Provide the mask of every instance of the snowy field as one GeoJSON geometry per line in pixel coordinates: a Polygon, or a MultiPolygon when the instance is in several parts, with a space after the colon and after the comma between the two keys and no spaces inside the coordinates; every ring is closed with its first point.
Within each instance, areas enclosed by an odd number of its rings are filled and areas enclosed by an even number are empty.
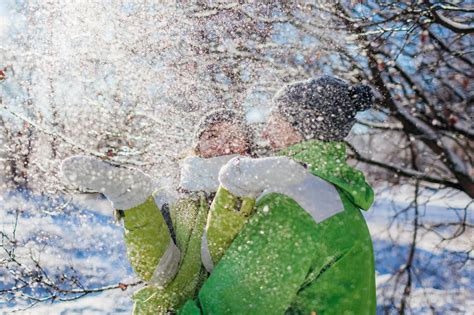
{"type": "MultiPolygon", "coordinates": [[[[92,194],[86,199],[54,201],[34,196],[16,194],[4,194],[0,203],[0,230],[12,236],[16,214],[16,208],[20,210],[15,236],[19,246],[16,252],[16,259],[26,263],[33,264],[29,257],[33,255],[50,276],[62,274],[73,276],[85,287],[94,288],[121,283],[133,283],[136,279],[127,261],[120,226],[114,222],[109,204],[92,194]]],[[[474,299],[472,279],[474,273],[471,260],[466,262],[466,253],[472,248],[472,239],[466,234],[439,247],[440,238],[435,233],[420,233],[415,259],[415,268],[420,270],[420,278],[415,280],[409,304],[414,314],[432,314],[426,302],[435,307],[437,314],[474,314],[474,299]]],[[[379,310],[380,314],[384,303],[383,292],[391,289],[393,275],[405,264],[413,230],[410,225],[411,210],[390,226],[390,219],[396,211],[405,208],[408,190],[395,195],[395,199],[389,194],[379,194],[376,204],[366,215],[375,244],[379,310]],[[393,246],[392,239],[398,245],[393,246]]],[[[11,314],[14,310],[18,314],[130,314],[132,305],[130,298],[134,288],[129,288],[124,291],[117,289],[90,295],[72,301],[39,303],[32,308],[23,310],[26,306],[0,300],[0,310],[1,314],[11,314]]],[[[429,196],[430,200],[429,206],[420,208],[420,221],[430,223],[454,221],[458,219],[456,208],[465,207],[466,199],[461,195],[449,196],[436,194],[440,197],[429,196]]],[[[11,278],[4,269],[0,269],[0,290],[11,283],[11,278]]],[[[32,294],[27,289],[23,294],[32,294]]]]}

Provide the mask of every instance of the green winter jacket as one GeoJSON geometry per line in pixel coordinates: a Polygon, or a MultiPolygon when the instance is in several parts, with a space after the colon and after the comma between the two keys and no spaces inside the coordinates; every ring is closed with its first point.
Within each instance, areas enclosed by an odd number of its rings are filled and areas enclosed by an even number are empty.
{"type": "Polygon", "coordinates": [[[363,174],[345,163],[345,147],[343,143],[332,142],[308,141],[291,147],[280,152],[306,164],[312,173],[335,185],[344,206],[344,210],[319,223],[315,222],[310,215],[293,200],[283,194],[271,193],[261,198],[257,204],[257,212],[238,235],[201,289],[197,300],[186,303],[180,314],[328,314],[375,314],[375,275],[372,243],[368,229],[360,209],[366,210],[371,206],[374,197],[372,189],[365,181],[363,174]]]}
{"type": "MultiPolygon", "coordinates": [[[[191,193],[188,197],[180,199],[176,204],[171,207],[170,214],[176,240],[176,244],[181,253],[181,258],[176,276],[167,284],[163,287],[158,287],[151,284],[139,290],[133,295],[134,305],[133,314],[165,314],[169,311],[176,310],[183,305],[186,300],[194,297],[207,274],[201,263],[201,240],[206,221],[209,206],[207,198],[204,193],[191,193]]],[[[143,280],[150,281],[152,275],[172,238],[170,232],[161,212],[155,204],[152,197],[146,203],[135,208],[124,212],[125,237],[129,258],[133,268],[143,280]]]]}
{"type": "MultiPolygon", "coordinates": [[[[170,214],[177,246],[181,253],[181,258],[176,276],[162,288],[151,284],[139,290],[133,295],[134,305],[133,314],[166,314],[170,311],[178,310],[189,299],[195,298],[200,287],[208,275],[202,264],[201,251],[202,236],[206,226],[208,246],[206,246],[208,259],[214,264],[218,262],[227,248],[241,229],[254,208],[254,200],[246,198],[238,198],[232,195],[221,187],[216,194],[209,211],[209,203],[206,194],[199,192],[190,193],[187,197],[181,199],[171,207],[170,214]]],[[[145,281],[152,281],[153,274],[162,257],[169,245],[173,241],[165,219],[151,196],[145,203],[123,213],[123,217],[125,232],[124,236],[130,262],[136,273],[145,281]]]]}
{"type": "Polygon", "coordinates": [[[210,207],[205,232],[203,236],[202,251],[202,259],[206,269],[210,272],[213,268],[220,260],[237,235],[245,224],[249,216],[254,213],[255,200],[250,198],[240,198],[233,195],[221,186],[218,190],[210,207]]]}

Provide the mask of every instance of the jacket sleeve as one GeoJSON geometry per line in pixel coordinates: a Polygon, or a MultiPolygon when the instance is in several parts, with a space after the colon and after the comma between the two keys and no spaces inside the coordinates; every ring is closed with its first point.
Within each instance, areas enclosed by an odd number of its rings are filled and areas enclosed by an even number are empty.
{"type": "Polygon", "coordinates": [[[178,272],[174,278],[164,287],[148,286],[141,289],[134,293],[133,297],[134,303],[135,301],[133,314],[141,315],[156,314],[167,314],[171,311],[175,311],[182,307],[187,300],[194,297],[207,274],[202,267],[200,251],[201,247],[201,238],[207,216],[208,204],[204,196],[198,196],[182,198],[172,207],[173,221],[176,233],[176,242],[182,253],[182,257],[178,272]]]}
{"type": "Polygon", "coordinates": [[[155,203],[153,197],[150,197],[142,204],[124,212],[123,216],[124,228],[124,237],[130,262],[136,273],[145,281],[158,286],[164,286],[176,273],[180,259],[180,252],[172,240],[169,229],[161,212],[155,203]]]}
{"type": "Polygon", "coordinates": [[[254,211],[255,200],[251,198],[241,198],[233,195],[221,186],[218,190],[214,199],[210,207],[207,223],[201,246],[201,253],[203,264],[210,273],[216,264],[218,263],[236,236],[240,231],[249,217],[254,211]]]}
{"type": "Polygon", "coordinates": [[[189,301],[181,311],[182,314],[282,314],[288,309],[310,270],[314,257],[314,240],[312,234],[316,222],[292,200],[280,194],[270,194],[260,200],[257,212],[248,222],[233,242],[200,291],[197,301],[189,301]]]}

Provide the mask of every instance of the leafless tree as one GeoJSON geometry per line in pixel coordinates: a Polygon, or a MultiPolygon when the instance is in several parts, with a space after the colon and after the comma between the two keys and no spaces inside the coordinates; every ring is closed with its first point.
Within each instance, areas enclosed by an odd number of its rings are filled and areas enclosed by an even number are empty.
{"type": "Polygon", "coordinates": [[[75,300],[90,294],[118,289],[125,291],[129,287],[133,287],[141,284],[141,281],[130,283],[121,283],[91,288],[85,287],[81,282],[74,267],[70,266],[60,273],[51,273],[44,269],[38,257],[31,253],[27,262],[21,257],[17,257],[16,249],[23,244],[16,237],[18,225],[20,210],[17,209],[12,229],[9,233],[0,230],[0,249],[2,253],[0,261],[0,268],[8,273],[2,277],[4,284],[0,290],[0,299],[6,303],[15,300],[22,300],[27,302],[26,306],[19,306],[17,310],[23,311],[33,307],[39,303],[75,300]]]}
{"type": "MultiPolygon", "coordinates": [[[[409,183],[414,186],[413,198],[406,208],[394,212],[393,221],[411,225],[413,234],[405,264],[396,272],[389,291],[383,290],[381,298],[386,313],[397,312],[402,314],[411,312],[409,302],[414,284],[424,270],[423,262],[416,253],[422,239],[433,233],[437,235],[441,249],[449,240],[467,238],[472,232],[472,224],[468,219],[473,204],[468,202],[458,210],[458,218],[448,222],[434,223],[421,219],[421,205],[428,206],[430,200],[420,201],[420,195],[430,190],[447,190],[445,198],[451,198],[457,192],[472,198],[474,194],[472,160],[473,153],[472,94],[472,18],[473,8],[462,2],[449,4],[444,2],[414,1],[389,2],[381,1],[364,2],[356,1],[296,1],[266,5],[212,4],[202,3],[192,17],[214,17],[223,16],[227,19],[237,18],[241,23],[224,32],[218,26],[213,30],[214,38],[208,44],[207,59],[214,61],[232,60],[225,65],[236,72],[232,62],[238,60],[238,64],[256,62],[268,71],[254,74],[261,80],[255,80],[251,86],[239,85],[249,97],[252,91],[266,91],[268,100],[281,83],[327,73],[334,74],[354,82],[366,82],[378,92],[376,108],[371,114],[360,118],[359,125],[366,127],[364,135],[351,137],[348,143],[351,157],[370,173],[372,182],[379,184],[390,181],[396,188],[409,183]],[[247,30],[256,26],[273,36],[259,37],[255,42],[245,36],[247,30]],[[408,222],[401,218],[409,214],[408,222]]],[[[433,313],[437,312],[433,302],[428,297],[425,302],[433,313]]],[[[470,254],[472,248],[466,248],[466,262],[472,261],[470,254]]],[[[393,238],[393,247],[399,247],[402,241],[393,238]]]]}
{"type": "MultiPolygon", "coordinates": [[[[285,83],[323,74],[333,74],[354,83],[364,82],[376,90],[376,107],[370,113],[360,116],[356,132],[348,141],[350,161],[369,172],[370,181],[381,191],[385,189],[392,193],[406,184],[413,186],[412,198],[406,207],[393,212],[393,224],[409,224],[412,235],[405,261],[389,282],[393,284],[380,291],[385,313],[410,313],[410,297],[423,269],[417,255],[421,238],[437,234],[441,250],[452,240],[466,238],[473,228],[469,220],[470,203],[457,210],[458,220],[436,224],[422,218],[422,207],[431,204],[423,195],[428,191],[445,191],[446,198],[464,194],[473,198],[473,70],[472,8],[467,1],[292,1],[253,3],[214,1],[180,1],[170,6],[147,4],[129,5],[126,1],[112,8],[96,3],[89,15],[73,4],[62,7],[33,0],[17,10],[31,18],[31,29],[15,39],[16,54],[0,45],[0,53],[7,64],[0,74],[3,90],[0,123],[7,149],[6,156],[1,156],[9,172],[10,183],[32,187],[35,179],[51,181],[50,190],[62,189],[54,173],[60,160],[69,154],[81,152],[123,164],[137,166],[157,176],[175,174],[177,162],[190,142],[194,124],[208,110],[219,107],[238,108],[260,123],[253,113],[268,113],[273,94],[285,83]],[[78,77],[73,88],[58,81],[58,77],[71,78],[78,77]],[[74,43],[77,50],[73,56],[60,45],[74,43]],[[37,18],[36,11],[47,15],[47,22],[37,18]],[[81,39],[83,32],[90,32],[91,38],[81,39]],[[93,19],[100,21],[107,30],[103,31],[93,19]],[[65,97],[65,88],[74,97],[65,97]],[[66,30],[73,29],[65,36],[60,33],[66,30]],[[27,46],[35,42],[46,45],[27,46]]],[[[426,299],[427,308],[436,313],[436,308],[430,299],[426,299]]],[[[466,262],[472,261],[470,250],[466,250],[466,262]]],[[[393,247],[399,246],[401,240],[393,239],[393,247]]]]}

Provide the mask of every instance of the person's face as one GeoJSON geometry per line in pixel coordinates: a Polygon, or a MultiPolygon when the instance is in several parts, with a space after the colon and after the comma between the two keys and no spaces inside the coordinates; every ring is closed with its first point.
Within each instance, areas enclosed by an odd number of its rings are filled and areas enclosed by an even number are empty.
{"type": "Polygon", "coordinates": [[[199,139],[197,147],[197,154],[203,158],[207,158],[232,154],[238,154],[245,155],[250,147],[250,143],[247,136],[238,125],[226,122],[222,122],[211,126],[203,132],[199,139]]]}
{"type": "Polygon", "coordinates": [[[303,136],[288,122],[278,113],[273,113],[270,118],[262,134],[263,138],[269,141],[271,147],[275,150],[283,149],[284,148],[300,142],[304,140],[303,136]]]}

